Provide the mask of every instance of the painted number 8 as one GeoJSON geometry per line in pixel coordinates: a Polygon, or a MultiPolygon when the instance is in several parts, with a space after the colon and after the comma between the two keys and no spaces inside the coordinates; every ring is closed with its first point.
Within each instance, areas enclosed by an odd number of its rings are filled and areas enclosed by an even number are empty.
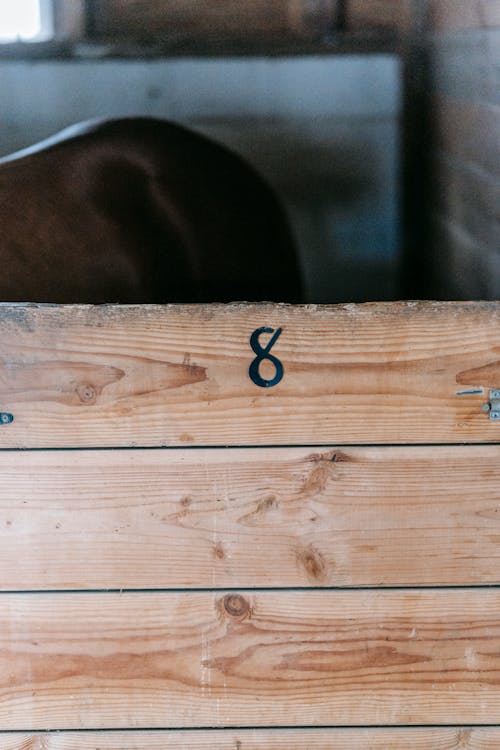
{"type": "Polygon", "coordinates": [[[266,327],[262,327],[253,332],[250,338],[250,345],[255,354],[257,355],[250,365],[249,370],[249,375],[252,381],[258,386],[266,388],[272,387],[276,385],[282,380],[284,372],[283,366],[279,359],[270,353],[272,348],[282,332],[282,328],[274,329],[266,327]],[[271,379],[266,379],[261,376],[259,371],[260,363],[264,360],[268,360],[273,364],[276,371],[275,376],[271,379]],[[259,343],[259,338],[263,333],[273,334],[267,345],[264,347],[259,343]]]}

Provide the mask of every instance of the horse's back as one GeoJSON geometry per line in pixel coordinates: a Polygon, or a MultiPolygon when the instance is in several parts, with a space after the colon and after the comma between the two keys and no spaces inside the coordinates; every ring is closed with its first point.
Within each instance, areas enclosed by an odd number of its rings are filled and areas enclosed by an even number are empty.
{"type": "Polygon", "coordinates": [[[0,276],[0,297],[3,301],[104,302],[152,302],[227,301],[233,299],[298,301],[300,297],[300,276],[294,247],[284,213],[269,185],[244,161],[223,146],[170,122],[140,118],[132,118],[81,126],[0,163],[0,256],[5,273],[0,276]]]}

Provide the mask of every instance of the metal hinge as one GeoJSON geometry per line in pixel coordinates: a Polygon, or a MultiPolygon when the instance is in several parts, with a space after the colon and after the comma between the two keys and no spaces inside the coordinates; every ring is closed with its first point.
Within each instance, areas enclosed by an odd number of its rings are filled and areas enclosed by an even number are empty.
{"type": "Polygon", "coordinates": [[[491,390],[490,393],[490,401],[482,407],[484,411],[489,413],[490,420],[496,421],[500,421],[500,390],[491,390]]]}

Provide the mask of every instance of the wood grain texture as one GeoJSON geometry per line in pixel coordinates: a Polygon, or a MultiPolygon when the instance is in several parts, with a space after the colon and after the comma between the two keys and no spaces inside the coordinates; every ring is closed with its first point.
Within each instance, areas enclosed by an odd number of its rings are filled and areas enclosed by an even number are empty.
{"type": "Polygon", "coordinates": [[[488,589],[441,590],[425,591],[331,591],[131,594],[64,594],[2,595],[0,613],[0,726],[6,730],[216,727],[261,726],[314,726],[495,724],[500,722],[500,591],[488,589]]]}
{"type": "MultiPolygon", "coordinates": [[[[0,428],[0,447],[52,447],[370,443],[498,442],[500,428],[480,410],[489,389],[500,386],[500,303],[399,303],[333,306],[235,305],[115,307],[3,305],[0,309],[0,410],[14,414],[14,422],[0,428]],[[249,379],[248,368],[255,356],[248,343],[252,333],[261,326],[284,330],[271,352],[283,362],[284,378],[275,388],[259,388],[249,379]],[[476,395],[459,395],[472,390],[476,395]]],[[[261,375],[272,378],[276,370],[268,363],[262,364],[261,375]]]]}
{"type": "Polygon", "coordinates": [[[60,733],[31,735],[5,734],[0,736],[2,750],[175,750],[179,749],[186,750],[403,750],[495,750],[500,746],[500,730],[480,728],[442,728],[418,729],[262,730],[232,730],[127,732],[60,733]]]}
{"type": "Polygon", "coordinates": [[[88,451],[0,452],[0,590],[342,586],[461,585],[500,583],[500,446],[460,446],[423,448],[279,449],[88,451]]]}

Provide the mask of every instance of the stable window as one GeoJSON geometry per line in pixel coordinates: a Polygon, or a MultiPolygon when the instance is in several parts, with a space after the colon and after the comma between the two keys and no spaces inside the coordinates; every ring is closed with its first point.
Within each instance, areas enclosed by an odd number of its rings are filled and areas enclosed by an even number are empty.
{"type": "Polygon", "coordinates": [[[45,41],[54,37],[54,21],[52,0],[0,0],[0,43],[31,42],[45,41]]]}

